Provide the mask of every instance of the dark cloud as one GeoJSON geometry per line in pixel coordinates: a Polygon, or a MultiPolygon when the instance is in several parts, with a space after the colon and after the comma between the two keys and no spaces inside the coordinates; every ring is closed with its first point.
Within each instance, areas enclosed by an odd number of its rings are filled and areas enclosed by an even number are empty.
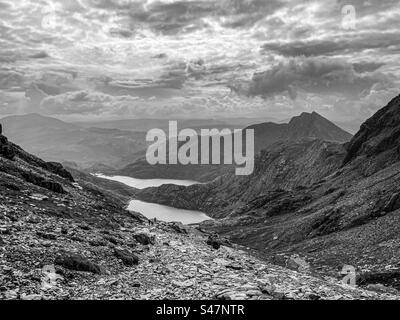
{"type": "Polygon", "coordinates": [[[376,62],[372,62],[364,61],[365,62],[361,62],[353,63],[353,67],[356,72],[358,73],[373,72],[379,69],[385,65],[385,63],[376,62]]]}
{"type": "Polygon", "coordinates": [[[107,102],[112,101],[112,97],[102,94],[93,92],[83,91],[79,91],[75,92],[70,92],[60,95],[47,97],[42,100],[40,104],[40,111],[45,114],[52,115],[86,114],[98,114],[104,110],[107,102]]]}
{"type": "Polygon", "coordinates": [[[122,29],[118,29],[114,28],[110,30],[110,33],[112,36],[126,38],[131,38],[133,36],[133,32],[130,30],[122,29]]]}
{"type": "Polygon", "coordinates": [[[3,10],[7,10],[11,8],[10,4],[4,2],[0,2],[0,9],[3,10]]]}
{"type": "Polygon", "coordinates": [[[391,78],[378,72],[360,73],[356,71],[353,65],[342,60],[323,58],[303,58],[295,58],[276,64],[264,72],[256,73],[253,77],[250,83],[243,83],[231,84],[230,88],[239,93],[249,96],[260,96],[264,98],[272,97],[276,95],[289,94],[292,99],[296,97],[298,90],[304,90],[311,93],[325,94],[338,93],[345,96],[352,97],[356,97],[368,93],[373,86],[378,83],[391,83],[391,78]]]}
{"type": "Polygon", "coordinates": [[[155,1],[147,5],[142,1],[95,0],[86,0],[86,4],[94,8],[115,11],[120,15],[125,15],[131,18],[130,25],[133,31],[145,25],[154,31],[164,34],[169,34],[188,33],[199,29],[208,27],[208,23],[203,21],[203,18],[224,18],[223,27],[230,28],[251,27],[258,21],[273,13],[277,9],[283,5],[283,1],[277,0],[249,0],[245,1],[241,0],[223,0],[219,1],[199,0],[180,0],[172,2],[155,1]]]}
{"type": "Polygon", "coordinates": [[[227,21],[223,23],[223,27],[233,28],[250,27],[259,21],[273,14],[275,10],[280,9],[283,5],[283,1],[276,1],[254,0],[250,1],[232,0],[222,1],[223,5],[221,7],[218,11],[219,15],[226,18],[227,21]]]}
{"type": "Polygon", "coordinates": [[[355,34],[347,36],[339,36],[335,39],[327,39],[305,40],[286,42],[276,41],[267,43],[262,46],[262,53],[269,53],[273,52],[283,56],[289,57],[304,56],[308,57],[326,55],[334,55],[359,52],[370,49],[374,50],[385,51],[385,50],[397,52],[400,50],[400,31],[396,32],[382,33],[371,33],[355,34]]]}
{"type": "Polygon", "coordinates": [[[135,8],[135,10],[131,10],[129,14],[132,20],[133,25],[141,24],[145,24],[155,31],[165,34],[176,34],[174,33],[193,31],[199,28],[205,27],[204,23],[201,19],[209,16],[215,11],[215,5],[208,1],[178,1],[171,3],[155,2],[147,7],[143,6],[135,8]]]}
{"type": "Polygon", "coordinates": [[[44,51],[40,51],[40,52],[27,56],[32,59],[44,59],[49,57],[48,53],[44,51]]]}
{"type": "Polygon", "coordinates": [[[158,54],[152,57],[154,59],[164,59],[168,58],[168,55],[164,53],[159,53],[161,54],[158,54]]]}

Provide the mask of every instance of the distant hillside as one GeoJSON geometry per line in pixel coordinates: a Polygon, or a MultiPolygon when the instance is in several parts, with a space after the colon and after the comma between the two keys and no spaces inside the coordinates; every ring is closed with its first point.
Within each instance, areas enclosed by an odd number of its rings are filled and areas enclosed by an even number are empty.
{"type": "MultiPolygon", "coordinates": [[[[152,129],[156,128],[168,131],[169,123],[169,119],[128,119],[124,120],[95,121],[83,122],[75,122],[76,125],[87,128],[93,127],[109,129],[115,129],[139,132],[147,132],[152,129]]],[[[223,118],[221,119],[170,119],[178,122],[179,129],[183,129],[190,128],[195,130],[211,128],[216,128],[221,129],[226,128],[237,129],[241,129],[252,124],[258,123],[261,119],[249,118],[223,118]]]]}
{"type": "MultiPolygon", "coordinates": [[[[344,143],[349,141],[353,136],[320,115],[315,113],[304,113],[299,116],[294,118],[288,123],[279,124],[270,122],[253,125],[243,130],[252,129],[255,133],[255,152],[257,153],[278,142],[288,142],[320,140],[331,142],[344,143]]],[[[233,167],[229,165],[226,166],[222,165],[213,166],[207,165],[159,165],[153,166],[149,165],[145,159],[141,159],[120,170],[117,174],[125,175],[137,178],[146,178],[150,179],[155,178],[189,179],[204,182],[211,181],[216,178],[231,171],[233,167]]],[[[221,153],[224,147],[222,142],[221,149],[221,153]]],[[[245,136],[243,143],[245,146],[245,136]]]]}
{"type": "Polygon", "coordinates": [[[95,166],[122,167],[142,156],[146,149],[145,134],[119,130],[115,129],[83,128],[76,125],[64,122],[54,118],[42,116],[37,114],[29,114],[27,115],[6,117],[0,120],[3,125],[4,134],[30,152],[35,154],[48,161],[52,161],[74,163],[81,169],[89,168],[95,166]]]}

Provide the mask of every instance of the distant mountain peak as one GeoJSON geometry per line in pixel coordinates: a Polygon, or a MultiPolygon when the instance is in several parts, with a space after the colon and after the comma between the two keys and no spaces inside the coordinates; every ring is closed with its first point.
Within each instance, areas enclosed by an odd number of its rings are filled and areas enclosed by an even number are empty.
{"type": "Polygon", "coordinates": [[[330,121],[318,113],[314,111],[310,113],[308,112],[304,112],[299,115],[292,118],[289,123],[299,121],[310,121],[321,120],[330,121]]]}
{"type": "Polygon", "coordinates": [[[315,111],[310,113],[306,112],[301,113],[300,115],[292,118],[289,123],[283,123],[279,124],[270,122],[262,123],[248,127],[247,129],[254,129],[256,138],[255,147],[257,152],[279,141],[298,141],[306,139],[316,139],[334,142],[343,143],[350,142],[352,135],[339,127],[315,111]]]}
{"type": "Polygon", "coordinates": [[[315,111],[311,113],[304,112],[300,115],[292,119],[287,126],[287,130],[286,135],[288,140],[293,140],[305,138],[309,138],[320,139],[329,141],[333,141],[342,143],[350,141],[352,135],[347,132],[336,125],[315,111]]]}

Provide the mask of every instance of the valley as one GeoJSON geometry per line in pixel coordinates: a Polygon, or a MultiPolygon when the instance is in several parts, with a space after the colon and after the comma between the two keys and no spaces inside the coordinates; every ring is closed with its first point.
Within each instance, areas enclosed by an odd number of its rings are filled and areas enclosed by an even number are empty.
{"type": "MultiPolygon", "coordinates": [[[[207,183],[195,183],[193,170],[189,179],[157,179],[84,173],[74,168],[65,169],[59,164],[40,160],[2,137],[0,173],[1,177],[3,222],[1,242],[8,248],[6,270],[16,268],[22,239],[41,248],[34,256],[46,256],[45,261],[56,266],[56,273],[65,279],[78,272],[86,288],[95,285],[85,272],[108,269],[112,276],[104,276],[103,271],[93,271],[98,283],[119,282],[122,277],[134,277],[131,272],[126,273],[126,266],[139,265],[140,279],[135,277],[138,290],[126,287],[129,297],[173,297],[178,290],[183,297],[208,298],[214,297],[274,299],[278,296],[295,299],[308,297],[293,289],[300,284],[286,277],[290,272],[307,287],[319,278],[330,289],[324,292],[311,285],[306,292],[324,299],[341,297],[353,299],[356,291],[351,293],[334,285],[340,279],[338,273],[344,265],[356,266],[360,287],[356,298],[388,297],[398,290],[399,216],[399,162],[397,138],[400,98],[396,98],[362,126],[360,131],[346,145],[339,141],[346,138],[335,127],[328,139],[316,138],[310,131],[310,122],[323,121],[316,115],[303,115],[291,121],[300,133],[306,127],[304,135],[290,135],[269,144],[257,130],[258,145],[267,144],[256,156],[254,173],[249,176],[236,176],[231,168],[216,168],[214,180],[207,183]],[[280,270],[279,282],[274,280],[271,291],[262,289],[264,281],[262,274],[251,271],[244,261],[250,261],[262,270],[280,270]],[[156,282],[150,278],[166,266],[165,259],[178,270],[185,269],[188,274],[183,278],[169,269],[165,274],[171,284],[161,289],[159,275],[156,282]],[[202,265],[192,269],[185,258],[167,260],[172,249],[187,254],[188,259],[200,259],[202,265]],[[240,274],[247,274],[243,284],[249,284],[248,292],[227,283],[240,274]],[[226,262],[227,269],[233,263],[232,272],[208,278],[210,267],[221,271],[226,262]],[[121,259],[125,268],[115,263],[111,256],[121,259]],[[60,229],[51,230],[58,220],[62,221],[60,229]],[[27,220],[35,221],[36,234],[27,220]],[[80,229],[91,235],[86,241],[80,229]],[[84,269],[78,271],[75,258],[84,269]]],[[[6,297],[41,297],[49,293],[29,285],[23,293],[6,289],[6,297]]],[[[100,299],[117,295],[106,285],[107,291],[92,289],[90,297],[100,299]]],[[[58,283],[53,285],[64,295],[76,298],[77,292],[58,283]]],[[[31,247],[24,247],[24,255],[30,255],[31,247]]],[[[25,262],[19,261],[20,266],[28,270],[25,262]]],[[[35,273],[41,264],[36,262],[35,273]]]]}
{"type": "MultiPolygon", "coordinates": [[[[271,264],[248,253],[243,248],[196,227],[186,227],[181,224],[150,221],[141,214],[125,210],[123,202],[100,185],[96,186],[92,177],[87,182],[85,174],[73,176],[59,164],[46,162],[28,153],[8,140],[4,135],[0,136],[0,300],[92,300],[173,299],[268,300],[287,299],[310,300],[323,299],[366,300],[399,299],[393,292],[381,292],[349,287],[333,277],[320,277],[310,274],[294,271],[271,264]]],[[[103,186],[109,188],[108,180],[103,186]]]]}
{"type": "Polygon", "coordinates": [[[356,136],[346,145],[320,140],[276,143],[262,151],[256,159],[256,170],[250,177],[238,177],[230,172],[207,184],[185,187],[170,185],[142,190],[136,195],[140,200],[192,210],[201,210],[216,219],[202,223],[202,228],[212,231],[227,237],[234,242],[255,249],[276,263],[285,263],[287,255],[299,254],[317,270],[333,274],[344,264],[356,266],[372,278],[386,279],[385,284],[399,288],[399,264],[400,240],[398,234],[399,218],[399,166],[398,129],[400,125],[400,98],[397,97],[363,124],[356,136]]]}

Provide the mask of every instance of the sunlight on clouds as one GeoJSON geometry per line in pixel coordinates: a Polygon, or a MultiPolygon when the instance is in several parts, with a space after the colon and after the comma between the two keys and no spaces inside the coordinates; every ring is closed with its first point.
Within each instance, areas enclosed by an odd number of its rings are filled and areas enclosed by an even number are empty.
{"type": "Polygon", "coordinates": [[[353,1],[357,12],[357,29],[344,31],[341,22],[343,1],[225,0],[221,1],[131,0],[25,0],[21,1],[1,0],[0,5],[0,75],[1,95],[0,114],[20,112],[41,112],[54,115],[61,114],[104,117],[114,114],[133,117],[165,115],[210,116],[274,116],[286,118],[300,110],[313,108],[331,113],[333,119],[349,115],[335,102],[346,98],[355,118],[371,109],[372,105],[364,106],[368,97],[372,104],[382,103],[399,85],[400,7],[398,1],[353,1]],[[377,63],[376,70],[361,73],[351,68],[357,63],[368,68],[372,62],[377,63]],[[277,76],[295,59],[303,62],[289,67],[290,77],[277,76]],[[88,93],[86,102],[72,97],[80,92],[88,93]],[[339,83],[343,77],[346,88],[341,91],[339,83]],[[314,61],[324,61],[323,71],[315,71],[322,66],[314,61]],[[12,92],[26,92],[15,97],[12,92]]]}

